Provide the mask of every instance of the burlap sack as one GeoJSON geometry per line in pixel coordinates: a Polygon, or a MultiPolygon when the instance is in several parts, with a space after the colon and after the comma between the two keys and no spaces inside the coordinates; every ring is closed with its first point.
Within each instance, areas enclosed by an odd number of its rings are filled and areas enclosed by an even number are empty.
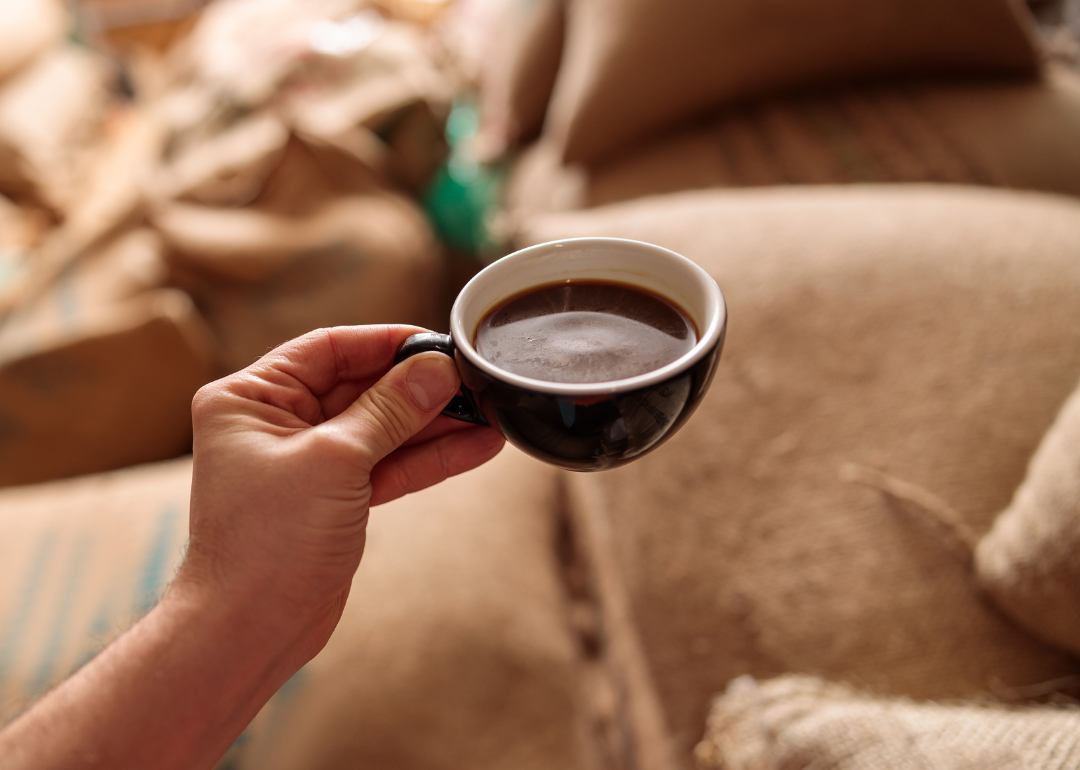
{"type": "Polygon", "coordinates": [[[273,113],[263,112],[240,119],[218,134],[185,147],[159,166],[149,185],[151,194],[156,198],[183,200],[210,205],[238,206],[250,203],[262,191],[264,183],[283,158],[289,137],[288,129],[273,113]]]}
{"type": "Polygon", "coordinates": [[[68,23],[62,4],[56,0],[20,0],[0,4],[0,81],[4,80],[62,40],[68,23]]]}
{"type": "Polygon", "coordinates": [[[455,87],[437,62],[433,42],[414,26],[384,19],[378,12],[352,0],[328,0],[266,4],[258,0],[228,0],[206,10],[192,34],[170,57],[168,84],[162,90],[173,145],[195,154],[206,141],[217,142],[219,134],[232,132],[237,118],[259,111],[274,113],[286,127],[308,142],[332,146],[377,174],[382,180],[419,193],[446,156],[443,125],[455,87]]]}
{"type": "Polygon", "coordinates": [[[1080,672],[1075,661],[1032,638],[987,601],[941,531],[923,526],[922,506],[949,506],[974,532],[983,533],[1023,479],[1027,461],[1080,375],[1080,262],[1076,260],[1080,204],[1065,198],[961,188],[868,187],[687,193],[535,220],[525,242],[594,234],[640,239],[674,249],[706,267],[724,289],[730,309],[729,337],[716,379],[699,410],[669,443],[625,469],[570,477],[574,511],[613,595],[621,594],[634,638],[622,643],[655,685],[662,716],[672,731],[677,757],[687,758],[704,722],[709,699],[736,676],[806,672],[863,683],[883,693],[947,699],[989,691],[1001,695],[1080,672]]]}
{"type": "Polygon", "coordinates": [[[499,19],[491,31],[481,75],[480,129],[476,141],[477,153],[485,159],[495,159],[514,148],[537,137],[540,133],[558,72],[562,52],[565,18],[565,0],[506,0],[500,9],[499,19]]]}
{"type": "Polygon", "coordinates": [[[113,115],[105,142],[96,148],[89,163],[85,184],[78,187],[71,207],[61,225],[47,232],[28,264],[29,268],[6,292],[0,292],[0,320],[10,313],[39,301],[76,262],[97,248],[105,246],[125,230],[142,222],[145,205],[143,183],[159,151],[162,138],[161,126],[149,109],[134,109],[113,115]]]}
{"type": "Polygon", "coordinates": [[[220,209],[176,203],[160,211],[152,221],[168,243],[173,282],[190,292],[216,334],[220,367],[229,372],[242,368],[278,344],[320,326],[377,323],[411,323],[428,327],[446,323],[441,292],[443,264],[431,231],[417,207],[404,197],[382,190],[322,201],[309,216],[288,216],[257,209],[220,209]]]}
{"type": "Polygon", "coordinates": [[[327,647],[275,696],[250,729],[241,768],[326,770],[358,767],[413,768],[593,768],[602,767],[585,714],[578,642],[571,630],[566,591],[557,557],[559,507],[555,471],[508,447],[487,466],[372,511],[366,550],[342,619],[327,647]]]}
{"type": "Polygon", "coordinates": [[[353,31],[355,48],[331,58],[322,68],[309,66],[306,76],[286,84],[279,98],[284,116],[299,136],[337,147],[378,172],[383,179],[415,193],[422,191],[448,153],[442,129],[455,91],[448,77],[436,63],[430,43],[410,25],[383,21],[373,10],[336,23],[337,34],[345,37],[353,31]]]}
{"type": "Polygon", "coordinates": [[[1048,706],[1010,709],[981,705],[949,705],[880,698],[859,692],[850,687],[803,676],[787,676],[760,683],[749,677],[737,678],[713,704],[704,737],[694,753],[700,770],[913,770],[1030,770],[1071,770],[1080,765],[1080,709],[1048,706]]]}
{"type": "Polygon", "coordinates": [[[63,213],[75,202],[74,195],[91,160],[90,152],[99,140],[108,97],[107,68],[103,60],[83,49],[66,45],[38,59],[0,88],[0,192],[36,199],[63,213]]]}
{"type": "Polygon", "coordinates": [[[507,206],[515,215],[595,206],[690,189],[776,185],[905,182],[940,182],[1011,187],[1080,195],[1080,85],[1080,72],[1063,66],[1052,66],[1040,81],[945,81],[852,87],[771,98],[721,112],[586,171],[560,165],[558,148],[548,139],[529,148],[516,162],[507,185],[507,206]]]}
{"type": "Polygon", "coordinates": [[[1067,402],[1032,459],[1027,474],[1012,501],[977,547],[975,563],[980,584],[1009,615],[1040,638],[1080,655],[1080,391],[1076,391],[1067,402]]]}
{"type": "Polygon", "coordinates": [[[562,143],[565,162],[594,164],[638,140],[711,107],[783,89],[846,80],[866,80],[885,76],[954,73],[1034,74],[1038,62],[1027,10],[1011,0],[953,0],[949,2],[833,2],[826,6],[779,0],[762,3],[718,3],[707,0],[587,0],[570,5],[566,46],[546,126],[562,143]]]}
{"type": "Polygon", "coordinates": [[[187,458],[100,475],[0,491],[0,694],[0,725],[9,720],[88,660],[157,602],[181,559],[187,533],[191,461],[187,458]]]}
{"type": "Polygon", "coordinates": [[[159,289],[128,300],[84,311],[68,301],[69,294],[52,295],[57,303],[56,328],[43,329],[15,318],[4,324],[0,358],[0,485],[24,484],[174,457],[189,449],[191,437],[190,404],[196,389],[213,378],[209,334],[188,297],[179,290],[159,289]]]}

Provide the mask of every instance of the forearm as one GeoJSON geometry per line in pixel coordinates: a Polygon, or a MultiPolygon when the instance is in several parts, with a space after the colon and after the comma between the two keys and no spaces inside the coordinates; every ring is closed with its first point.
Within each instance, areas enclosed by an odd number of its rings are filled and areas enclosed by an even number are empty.
{"type": "Polygon", "coordinates": [[[132,768],[210,768],[281,684],[300,666],[304,657],[297,644],[283,644],[263,627],[255,611],[230,610],[195,591],[176,590],[123,636],[0,733],[0,755],[11,770],[87,767],[132,768]]]}

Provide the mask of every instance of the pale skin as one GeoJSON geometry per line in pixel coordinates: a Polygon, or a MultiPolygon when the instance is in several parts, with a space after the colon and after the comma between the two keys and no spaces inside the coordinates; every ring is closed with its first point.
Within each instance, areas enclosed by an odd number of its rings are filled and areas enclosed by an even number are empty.
{"type": "Polygon", "coordinates": [[[498,433],[438,416],[460,384],[451,359],[427,352],[391,368],[393,352],[415,327],[385,326],[322,329],[283,345],[244,370],[202,388],[193,403],[194,457],[189,546],[185,561],[159,605],[110,646],[0,733],[0,764],[7,770],[43,770],[47,768],[211,768],[272,694],[325,645],[340,618],[364,549],[369,508],[478,466],[498,453],[504,442],[498,433]]]}

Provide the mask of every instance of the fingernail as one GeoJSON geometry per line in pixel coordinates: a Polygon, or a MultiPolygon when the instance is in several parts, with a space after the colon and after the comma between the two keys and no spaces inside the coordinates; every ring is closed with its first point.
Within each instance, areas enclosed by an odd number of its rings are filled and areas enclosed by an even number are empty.
{"type": "Polygon", "coordinates": [[[419,407],[428,410],[440,405],[451,397],[457,390],[459,385],[453,362],[440,354],[426,354],[415,360],[406,375],[406,384],[409,392],[419,407]]]}

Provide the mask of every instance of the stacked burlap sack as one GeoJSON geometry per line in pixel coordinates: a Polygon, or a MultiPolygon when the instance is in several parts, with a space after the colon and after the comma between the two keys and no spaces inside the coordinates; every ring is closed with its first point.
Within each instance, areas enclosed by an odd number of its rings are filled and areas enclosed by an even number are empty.
{"type": "Polygon", "coordinates": [[[954,187],[894,186],[686,193],[533,219],[522,243],[600,234],[648,241],[676,250],[707,268],[726,293],[731,319],[725,356],[709,394],[687,425],[667,445],[625,469],[569,478],[571,509],[594,561],[617,671],[637,714],[636,731],[646,768],[684,766],[701,734],[711,699],[737,677],[802,673],[847,682],[883,695],[927,699],[1023,700],[1077,685],[1077,659],[1075,454],[1061,449],[1076,431],[1070,406],[1028,470],[1027,465],[1080,376],[1080,205],[1068,198],[954,187]]]}
{"type": "MultiPolygon", "coordinates": [[[[770,770],[782,768],[834,768],[844,770],[867,768],[1034,768],[1066,770],[1080,765],[1080,710],[1073,699],[1066,705],[1017,708],[984,703],[917,703],[905,699],[885,698],[810,677],[790,675],[759,683],[745,675],[734,680],[711,707],[704,737],[694,750],[698,767],[731,770],[770,770]]],[[[1038,637],[1073,654],[1080,652],[1080,451],[1080,389],[1069,398],[1032,459],[1025,478],[1011,503],[977,545],[975,567],[980,585],[1007,614],[1038,637]]],[[[938,521],[953,530],[962,546],[975,543],[959,520],[948,514],[938,521]]],[[[904,486],[889,485],[890,494],[905,498],[904,486]]],[[[942,516],[941,502],[931,503],[931,516],[942,516]]]]}
{"type": "Polygon", "coordinates": [[[119,99],[115,69],[100,56],[59,40],[71,25],[53,0],[34,0],[13,17],[38,48],[11,60],[11,72],[0,84],[0,184],[5,220],[15,222],[0,244],[0,485],[24,483],[173,457],[190,447],[190,398],[201,384],[249,363],[280,343],[319,326],[392,322],[437,326],[446,322],[443,258],[430,228],[414,200],[446,153],[441,127],[456,85],[437,65],[437,51],[421,29],[384,17],[362,2],[282,3],[224,0],[205,10],[191,34],[162,59],[138,59],[130,69],[135,102],[119,99]]]}
{"type": "Polygon", "coordinates": [[[692,188],[867,182],[937,182],[988,185],[1080,194],[1080,150],[1073,139],[1080,130],[1080,75],[1075,62],[1042,62],[1048,54],[1024,5],[1006,0],[981,0],[944,4],[846,3],[823,9],[785,0],[718,6],[698,0],[663,3],[650,0],[613,4],[599,0],[568,5],[562,0],[542,0],[509,17],[498,39],[519,41],[513,54],[504,53],[486,79],[481,153],[490,156],[525,147],[511,168],[506,204],[516,219],[538,211],[567,210],[692,188]]]}

